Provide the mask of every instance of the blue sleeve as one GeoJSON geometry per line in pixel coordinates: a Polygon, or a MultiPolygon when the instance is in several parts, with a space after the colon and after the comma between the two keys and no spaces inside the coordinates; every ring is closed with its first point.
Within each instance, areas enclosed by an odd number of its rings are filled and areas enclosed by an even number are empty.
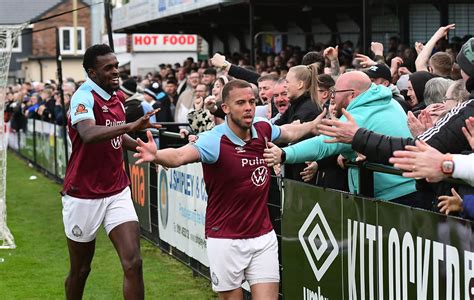
{"type": "Polygon", "coordinates": [[[464,216],[469,219],[474,220],[474,195],[465,195],[463,198],[463,204],[464,216]]]}
{"type": "Polygon", "coordinates": [[[215,126],[212,130],[204,132],[198,135],[198,139],[194,145],[200,153],[200,161],[207,164],[212,164],[216,162],[219,158],[220,146],[220,141],[223,134],[220,130],[220,126],[215,126]]]}
{"type": "MultiPolygon", "coordinates": [[[[153,109],[152,105],[145,101],[142,101],[141,103],[143,110],[144,114],[146,114],[148,112],[153,110],[153,109]]],[[[152,123],[156,123],[156,116],[154,115],[150,117],[150,122],[152,123]]]]}
{"type": "Polygon", "coordinates": [[[79,89],[73,96],[71,100],[70,114],[71,118],[71,124],[74,125],[81,121],[89,119],[95,120],[94,114],[93,112],[94,100],[93,96],[89,90],[83,89],[79,89]]]}

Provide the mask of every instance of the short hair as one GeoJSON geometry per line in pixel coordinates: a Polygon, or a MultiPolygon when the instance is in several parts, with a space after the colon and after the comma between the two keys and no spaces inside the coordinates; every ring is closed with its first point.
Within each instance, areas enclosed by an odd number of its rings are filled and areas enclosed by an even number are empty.
{"type": "Polygon", "coordinates": [[[329,90],[331,88],[335,85],[335,82],[331,75],[325,74],[319,74],[317,78],[318,86],[322,88],[323,89],[329,90]]]}
{"type": "Polygon", "coordinates": [[[84,55],[83,60],[83,67],[87,73],[89,69],[94,68],[95,68],[96,64],[96,60],[98,56],[102,56],[110,53],[114,53],[110,46],[106,44],[95,44],[87,49],[84,55]]]}
{"type": "Polygon", "coordinates": [[[171,84],[178,85],[178,83],[176,79],[176,78],[173,77],[169,77],[166,82],[166,84],[171,84]]]}
{"type": "Polygon", "coordinates": [[[222,96],[223,102],[227,102],[229,100],[229,96],[230,92],[234,89],[239,89],[250,88],[252,91],[252,86],[247,82],[243,80],[237,79],[236,79],[229,81],[223,88],[222,92],[222,96]]]}
{"type": "Polygon", "coordinates": [[[314,63],[318,63],[318,74],[320,74],[324,73],[325,63],[325,59],[323,55],[319,52],[314,51],[310,51],[303,56],[301,64],[304,65],[310,65],[314,63]]]}
{"type": "Polygon", "coordinates": [[[262,76],[259,78],[258,78],[257,82],[259,83],[265,81],[270,81],[274,82],[274,83],[278,81],[279,77],[274,74],[269,74],[262,76]]]}
{"type": "Polygon", "coordinates": [[[429,61],[432,68],[433,68],[437,75],[444,76],[450,76],[453,66],[454,60],[453,62],[452,56],[445,52],[438,52],[431,56],[431,57],[429,61]]]}
{"type": "Polygon", "coordinates": [[[427,106],[434,103],[442,103],[445,95],[449,87],[453,82],[452,80],[440,77],[436,77],[427,81],[425,85],[424,96],[424,100],[427,106]]]}
{"type": "Polygon", "coordinates": [[[203,74],[206,75],[212,75],[216,76],[217,74],[216,70],[213,68],[208,68],[204,70],[203,74]]]}

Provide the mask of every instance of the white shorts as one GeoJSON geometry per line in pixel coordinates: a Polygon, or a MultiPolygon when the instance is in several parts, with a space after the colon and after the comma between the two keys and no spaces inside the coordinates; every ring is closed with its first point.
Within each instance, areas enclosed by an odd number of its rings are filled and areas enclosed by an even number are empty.
{"type": "Polygon", "coordinates": [[[259,237],[247,239],[231,239],[207,238],[207,251],[209,260],[212,286],[213,290],[217,292],[221,292],[233,290],[239,288],[246,279],[250,286],[259,283],[280,282],[279,272],[278,249],[278,245],[275,232],[273,231],[259,237]]]}
{"type": "Polygon", "coordinates": [[[62,197],[63,211],[62,209],[64,227],[66,236],[70,239],[77,242],[89,242],[95,239],[98,229],[102,223],[106,231],[107,235],[117,226],[126,222],[133,221],[139,222],[132,202],[130,188],[126,187],[122,192],[112,196],[100,199],[89,199],[77,198],[66,195],[62,197]]]}

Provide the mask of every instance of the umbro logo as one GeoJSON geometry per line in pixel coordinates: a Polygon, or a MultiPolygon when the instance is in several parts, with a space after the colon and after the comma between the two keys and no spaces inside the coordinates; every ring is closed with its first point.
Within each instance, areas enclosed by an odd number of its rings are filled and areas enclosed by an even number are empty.
{"type": "Polygon", "coordinates": [[[339,253],[339,246],[319,204],[317,203],[313,208],[298,233],[298,237],[305,253],[308,261],[313,271],[317,281],[319,282],[339,253]]]}
{"type": "Polygon", "coordinates": [[[237,152],[238,153],[245,153],[246,152],[244,148],[240,146],[236,146],[238,147],[235,147],[235,149],[237,152]]]}
{"type": "Polygon", "coordinates": [[[104,113],[108,113],[109,111],[108,107],[105,105],[101,107],[104,113]]]}

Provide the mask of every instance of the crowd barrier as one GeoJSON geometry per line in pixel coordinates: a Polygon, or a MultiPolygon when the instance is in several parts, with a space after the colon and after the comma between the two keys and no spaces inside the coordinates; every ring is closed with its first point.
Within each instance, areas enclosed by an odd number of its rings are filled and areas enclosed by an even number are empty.
{"type": "MultiPolygon", "coordinates": [[[[360,178],[361,196],[318,187],[286,179],[282,182],[279,178],[271,177],[269,211],[279,242],[280,265],[282,272],[282,297],[288,299],[419,299],[474,299],[474,248],[473,223],[467,220],[373,199],[373,172],[399,173],[395,169],[373,164],[364,164],[351,167],[361,167],[360,178]]],[[[190,267],[194,273],[209,278],[204,225],[207,196],[201,168],[198,163],[167,170],[153,164],[134,165],[135,159],[131,152],[124,152],[126,170],[130,177],[132,194],[143,236],[190,267]]],[[[61,141],[61,128],[38,121],[29,120],[26,132],[10,133],[9,146],[44,171],[60,179],[64,174],[65,158],[61,141]]],[[[160,148],[181,146],[185,140],[160,139],[160,148]]]]}

